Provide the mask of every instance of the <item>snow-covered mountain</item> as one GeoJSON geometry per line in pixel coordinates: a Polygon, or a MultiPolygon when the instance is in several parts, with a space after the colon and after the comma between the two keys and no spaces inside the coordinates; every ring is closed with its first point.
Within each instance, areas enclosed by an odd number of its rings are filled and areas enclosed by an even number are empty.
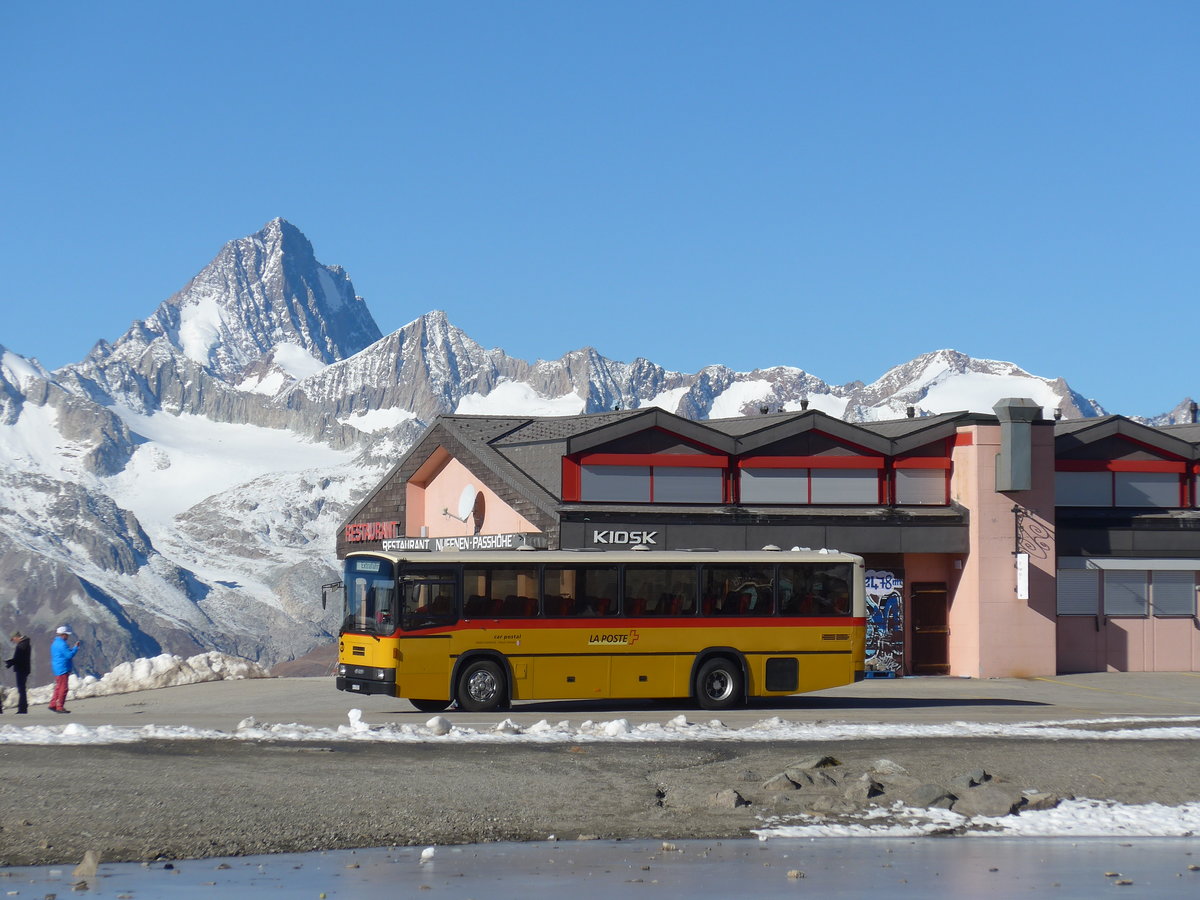
{"type": "Polygon", "coordinates": [[[551,415],[655,405],[694,419],[813,408],[856,422],[967,409],[988,412],[1000,397],[1027,396],[1068,418],[1104,414],[1101,406],[1076,394],[1062,379],[1043,379],[1006,362],[976,360],[951,350],[932,352],[891,370],[871,384],[830,385],[800,368],[779,366],[742,373],[714,365],[695,373],[671,372],[647,360],[613,362],[590,347],[531,363],[482,347],[435,310],[384,336],[343,269],[319,263],[308,240],[292,225],[278,218],[253,235],[230,243],[181,290],[111,344],[101,341],[84,360],[53,372],[0,346],[0,582],[9,588],[0,601],[0,628],[47,634],[65,620],[86,640],[81,666],[99,672],[133,658],[218,650],[274,665],[333,642],[337,613],[318,604],[320,583],[335,580],[334,533],[340,520],[440,412],[551,415]]]}

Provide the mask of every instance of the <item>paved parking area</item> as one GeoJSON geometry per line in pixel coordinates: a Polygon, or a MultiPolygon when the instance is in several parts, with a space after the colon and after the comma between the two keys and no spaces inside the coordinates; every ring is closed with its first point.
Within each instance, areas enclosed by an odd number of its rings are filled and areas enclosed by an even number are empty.
{"type": "MultiPolygon", "coordinates": [[[[553,723],[626,719],[632,723],[664,722],[680,714],[695,722],[718,718],[736,729],[775,715],[788,721],[903,722],[921,723],[1038,721],[1110,717],[1200,717],[1200,673],[1095,673],[1041,678],[970,679],[947,677],[880,679],[778,701],[758,702],[747,709],[715,714],[679,702],[613,701],[525,701],[502,713],[487,714],[452,711],[446,714],[457,725],[485,728],[508,717],[524,726],[545,719],[553,723]]],[[[265,723],[296,723],[329,729],[348,722],[349,710],[359,708],[369,723],[425,723],[431,714],[416,711],[407,701],[384,697],[351,695],[335,690],[332,677],[323,678],[279,678],[207,683],[69,702],[70,718],[53,714],[43,706],[33,707],[28,716],[0,716],[2,725],[62,724],[71,721],[90,726],[152,724],[232,731],[242,719],[252,716],[265,723]]]]}

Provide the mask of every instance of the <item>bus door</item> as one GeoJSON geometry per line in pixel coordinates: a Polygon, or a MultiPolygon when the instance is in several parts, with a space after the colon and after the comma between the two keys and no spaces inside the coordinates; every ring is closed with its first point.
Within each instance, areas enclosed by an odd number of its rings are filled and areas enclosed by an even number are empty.
{"type": "Polygon", "coordinates": [[[412,573],[404,575],[401,580],[404,592],[401,619],[401,636],[397,662],[397,696],[421,699],[449,699],[451,673],[452,633],[444,629],[458,620],[457,579],[453,571],[412,573]]]}

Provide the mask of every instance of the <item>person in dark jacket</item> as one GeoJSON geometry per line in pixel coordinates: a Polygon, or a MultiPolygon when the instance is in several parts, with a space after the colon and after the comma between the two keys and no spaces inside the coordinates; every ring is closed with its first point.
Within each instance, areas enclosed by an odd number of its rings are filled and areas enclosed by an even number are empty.
{"type": "Polygon", "coordinates": [[[31,671],[31,648],[30,639],[19,631],[14,631],[11,636],[11,640],[15,647],[12,657],[5,661],[5,666],[12,669],[15,675],[18,694],[17,714],[24,714],[28,713],[28,707],[26,687],[27,679],[31,671]]]}
{"type": "Polygon", "coordinates": [[[57,713],[68,713],[64,706],[69,687],[69,678],[73,671],[73,659],[82,643],[78,641],[73,645],[68,644],[72,633],[66,625],[57,627],[56,635],[51,647],[52,671],[55,677],[54,691],[48,709],[57,713]]]}

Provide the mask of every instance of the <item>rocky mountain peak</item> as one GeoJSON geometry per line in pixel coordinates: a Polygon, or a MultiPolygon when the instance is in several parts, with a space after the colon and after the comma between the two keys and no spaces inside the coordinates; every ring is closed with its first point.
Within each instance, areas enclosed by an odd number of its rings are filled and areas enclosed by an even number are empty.
{"type": "Polygon", "coordinates": [[[229,242],[181,291],[161,303],[151,317],[133,324],[127,333],[111,345],[98,345],[87,361],[102,366],[116,358],[131,363],[141,359],[150,345],[160,343],[222,381],[237,383],[248,369],[283,345],[324,365],[348,357],[377,341],[382,336],[362,297],[357,297],[350,279],[340,267],[318,263],[311,244],[298,228],[277,217],[253,235],[229,242]]]}

